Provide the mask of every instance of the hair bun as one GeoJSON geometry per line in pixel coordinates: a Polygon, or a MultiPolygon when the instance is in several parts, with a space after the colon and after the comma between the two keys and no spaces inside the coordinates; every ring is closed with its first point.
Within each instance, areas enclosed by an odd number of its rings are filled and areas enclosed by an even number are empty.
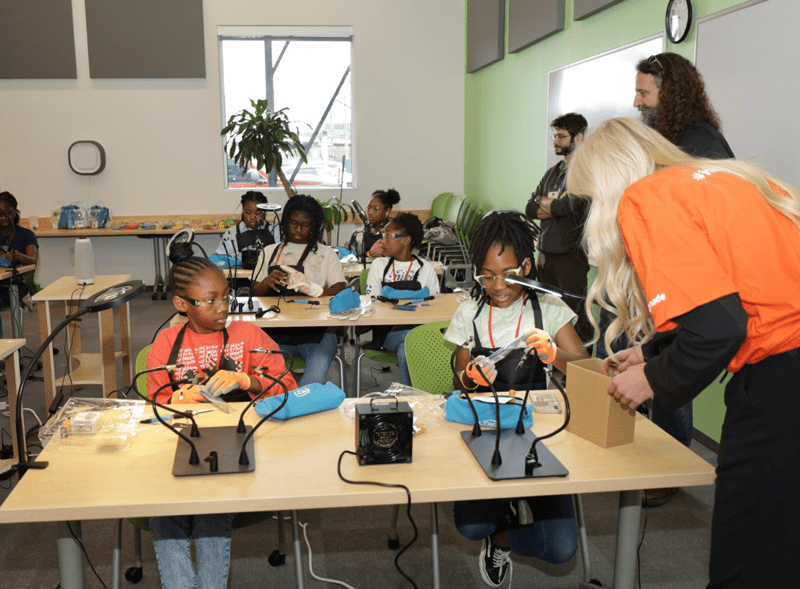
{"type": "Polygon", "coordinates": [[[398,191],[393,188],[389,188],[385,193],[386,196],[385,199],[387,203],[393,206],[400,202],[400,195],[398,191]]]}
{"type": "Polygon", "coordinates": [[[170,245],[169,259],[172,264],[177,264],[193,256],[192,244],[188,242],[176,242],[170,245]]]}

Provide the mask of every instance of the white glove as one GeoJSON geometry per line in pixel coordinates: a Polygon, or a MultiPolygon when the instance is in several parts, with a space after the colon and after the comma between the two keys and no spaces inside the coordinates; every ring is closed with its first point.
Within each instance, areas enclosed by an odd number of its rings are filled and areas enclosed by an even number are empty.
{"type": "Polygon", "coordinates": [[[317,284],[310,282],[304,274],[289,266],[281,265],[281,269],[289,275],[285,286],[290,289],[295,290],[312,297],[319,297],[323,292],[323,287],[317,284]]]}

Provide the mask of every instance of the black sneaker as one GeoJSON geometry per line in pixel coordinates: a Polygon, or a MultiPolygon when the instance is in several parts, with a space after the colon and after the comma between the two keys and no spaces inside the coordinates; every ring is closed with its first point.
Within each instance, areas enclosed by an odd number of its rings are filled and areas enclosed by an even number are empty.
{"type": "Polygon", "coordinates": [[[479,558],[479,568],[482,578],[486,584],[492,587],[500,587],[504,581],[507,573],[511,579],[511,572],[513,564],[510,558],[510,551],[501,549],[496,544],[493,536],[489,536],[483,540],[482,549],[479,558]]]}

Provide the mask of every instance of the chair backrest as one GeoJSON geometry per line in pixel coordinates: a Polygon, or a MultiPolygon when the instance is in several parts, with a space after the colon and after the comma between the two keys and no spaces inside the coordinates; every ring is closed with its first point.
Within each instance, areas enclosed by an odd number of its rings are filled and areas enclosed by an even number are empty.
{"type": "Polygon", "coordinates": [[[440,194],[436,196],[431,204],[430,213],[431,218],[435,217],[442,218],[444,214],[448,200],[453,196],[453,192],[446,192],[440,194]]]}
{"type": "MultiPolygon", "coordinates": [[[[149,344],[138,353],[135,364],[135,372],[139,372],[147,368],[147,356],[153,344],[149,344]]],[[[136,384],[139,391],[146,396],[148,395],[147,374],[143,374],[136,379],[136,384]]]]}
{"type": "Polygon", "coordinates": [[[441,394],[454,390],[452,371],[450,365],[450,359],[457,346],[443,338],[443,331],[449,326],[449,320],[416,326],[407,335],[404,343],[409,370],[413,387],[432,394],[441,394]]]}
{"type": "Polygon", "coordinates": [[[466,195],[454,195],[448,200],[446,209],[442,217],[442,219],[455,223],[457,222],[462,205],[466,199],[466,195]]]}

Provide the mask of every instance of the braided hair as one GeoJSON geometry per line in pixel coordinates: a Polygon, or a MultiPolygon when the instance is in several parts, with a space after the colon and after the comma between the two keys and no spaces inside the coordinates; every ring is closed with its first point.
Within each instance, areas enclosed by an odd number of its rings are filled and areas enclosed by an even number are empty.
{"type": "Polygon", "coordinates": [[[422,224],[418,217],[414,213],[403,212],[392,218],[389,222],[411,238],[411,245],[412,249],[418,248],[422,242],[424,235],[422,224]]]}
{"type": "Polygon", "coordinates": [[[267,197],[262,193],[258,191],[246,191],[241,197],[241,205],[243,208],[245,204],[249,202],[264,203],[268,203],[267,197]]]}
{"type": "MultiPolygon", "coordinates": [[[[501,253],[508,247],[514,250],[518,263],[522,264],[527,257],[531,263],[531,268],[527,277],[536,279],[535,261],[536,228],[522,213],[492,211],[486,215],[474,227],[470,236],[469,254],[471,263],[477,270],[481,268],[491,247],[497,245],[501,246],[501,253]]],[[[475,299],[481,291],[478,283],[472,293],[475,299]]]]}
{"type": "Polygon", "coordinates": [[[323,209],[319,202],[313,197],[306,195],[299,194],[293,196],[287,201],[281,220],[280,226],[281,238],[285,243],[288,232],[288,225],[293,212],[301,212],[308,213],[311,217],[313,224],[310,237],[311,237],[312,252],[316,252],[318,243],[321,241],[323,229],[323,209]]]}
{"type": "Polygon", "coordinates": [[[194,256],[191,243],[172,243],[169,253],[169,260],[173,265],[170,271],[168,283],[173,295],[184,296],[195,282],[198,276],[210,270],[218,273],[224,280],[224,275],[219,267],[204,257],[194,256]]]}

